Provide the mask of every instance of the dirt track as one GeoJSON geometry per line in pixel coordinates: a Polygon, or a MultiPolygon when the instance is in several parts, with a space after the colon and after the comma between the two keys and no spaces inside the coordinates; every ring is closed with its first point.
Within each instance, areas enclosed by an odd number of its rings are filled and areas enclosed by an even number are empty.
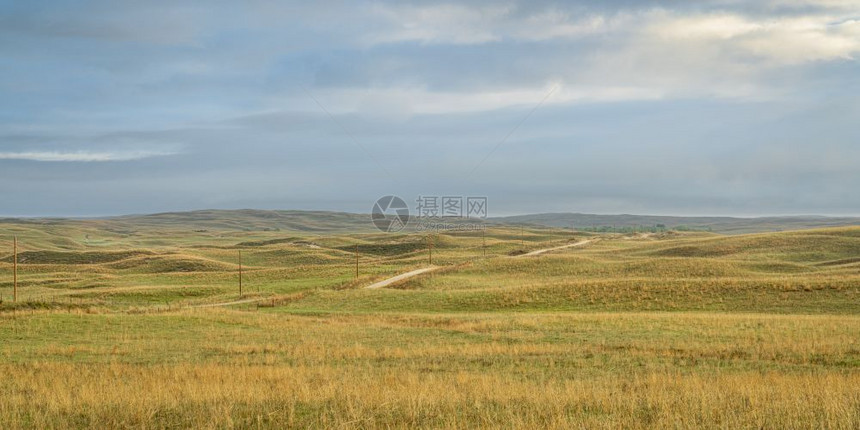
{"type": "Polygon", "coordinates": [[[561,246],[543,249],[533,251],[517,256],[518,257],[526,257],[537,256],[546,253],[558,250],[581,246],[592,242],[592,240],[583,240],[578,242],[561,246]]]}
{"type": "Polygon", "coordinates": [[[442,267],[434,266],[424,268],[415,270],[392,277],[382,281],[377,282],[366,287],[363,289],[374,289],[383,288],[394,283],[425,273],[436,270],[440,269],[442,267]]]}
{"type": "MultiPolygon", "coordinates": [[[[377,289],[386,287],[397,282],[417,276],[426,273],[441,269],[443,267],[435,266],[434,266],[413,270],[375,283],[363,288],[366,289],[377,289]]],[[[517,256],[518,257],[525,257],[538,256],[550,252],[584,245],[593,241],[591,240],[583,240],[578,242],[561,246],[537,250],[517,256]]]]}

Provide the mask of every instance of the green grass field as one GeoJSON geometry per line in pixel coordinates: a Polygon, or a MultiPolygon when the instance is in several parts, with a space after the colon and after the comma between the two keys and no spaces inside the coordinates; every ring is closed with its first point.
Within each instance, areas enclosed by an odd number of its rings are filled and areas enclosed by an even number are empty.
{"type": "Polygon", "coordinates": [[[243,428],[247,427],[406,428],[416,427],[611,428],[860,428],[860,228],[851,227],[731,236],[700,232],[644,234],[594,234],[561,229],[494,226],[485,232],[437,234],[430,238],[436,270],[381,289],[363,289],[376,281],[429,265],[426,234],[338,233],[319,229],[236,228],[238,221],[207,220],[205,226],[97,221],[0,222],[0,373],[0,428],[137,427],[243,428]],[[12,235],[19,238],[18,302],[12,303],[12,235]],[[533,257],[516,255],[586,239],[590,243],[533,257]],[[243,262],[243,295],[238,295],[239,252],[243,262]],[[359,276],[354,276],[357,249],[359,276]]]}

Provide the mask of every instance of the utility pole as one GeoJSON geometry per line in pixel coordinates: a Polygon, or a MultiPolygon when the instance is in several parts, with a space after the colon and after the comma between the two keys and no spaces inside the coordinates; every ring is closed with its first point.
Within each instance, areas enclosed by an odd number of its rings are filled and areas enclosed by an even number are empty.
{"type": "Polygon", "coordinates": [[[17,302],[17,284],[18,286],[17,277],[17,264],[18,260],[17,251],[17,236],[14,236],[13,241],[13,302],[17,302]]]}
{"type": "Polygon", "coordinates": [[[242,276],[242,265],[241,250],[238,251],[239,257],[239,294],[240,298],[242,297],[243,293],[242,276]]]}
{"type": "Polygon", "coordinates": [[[432,267],[432,242],[431,237],[429,234],[427,237],[428,254],[429,258],[429,263],[432,267]]]}
{"type": "Polygon", "coordinates": [[[486,257],[486,228],[483,228],[482,231],[482,244],[483,256],[486,257]]]}

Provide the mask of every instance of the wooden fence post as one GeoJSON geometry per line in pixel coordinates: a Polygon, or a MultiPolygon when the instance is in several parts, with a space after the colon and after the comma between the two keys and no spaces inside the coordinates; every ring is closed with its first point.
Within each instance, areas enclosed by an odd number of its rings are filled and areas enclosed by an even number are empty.
{"type": "Polygon", "coordinates": [[[15,236],[13,240],[13,302],[17,302],[17,295],[18,284],[17,277],[17,263],[18,259],[17,250],[17,236],[15,236]]]}

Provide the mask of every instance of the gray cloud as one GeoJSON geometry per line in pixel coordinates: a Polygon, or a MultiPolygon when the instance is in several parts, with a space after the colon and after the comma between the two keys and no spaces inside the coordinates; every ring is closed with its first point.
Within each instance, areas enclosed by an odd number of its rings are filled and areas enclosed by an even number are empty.
{"type": "Polygon", "coordinates": [[[44,151],[42,152],[0,152],[0,160],[23,160],[45,162],[96,162],[125,161],[138,160],[153,157],[172,155],[174,153],[162,152],[134,151],[130,152],[68,152],[44,151]]]}
{"type": "Polygon", "coordinates": [[[811,2],[787,0],[744,2],[719,0],[706,2],[640,1],[582,2],[302,2],[250,1],[240,6],[226,2],[51,2],[38,6],[24,2],[0,5],[0,193],[14,204],[0,210],[6,214],[85,215],[215,207],[312,208],[368,211],[364,204],[383,194],[488,194],[498,214],[551,211],[634,212],[695,214],[860,213],[856,175],[860,77],[860,8],[852,1],[811,2]],[[553,89],[553,95],[469,178],[469,172],[553,89]],[[71,190],[85,193],[83,202],[71,190]]]}

